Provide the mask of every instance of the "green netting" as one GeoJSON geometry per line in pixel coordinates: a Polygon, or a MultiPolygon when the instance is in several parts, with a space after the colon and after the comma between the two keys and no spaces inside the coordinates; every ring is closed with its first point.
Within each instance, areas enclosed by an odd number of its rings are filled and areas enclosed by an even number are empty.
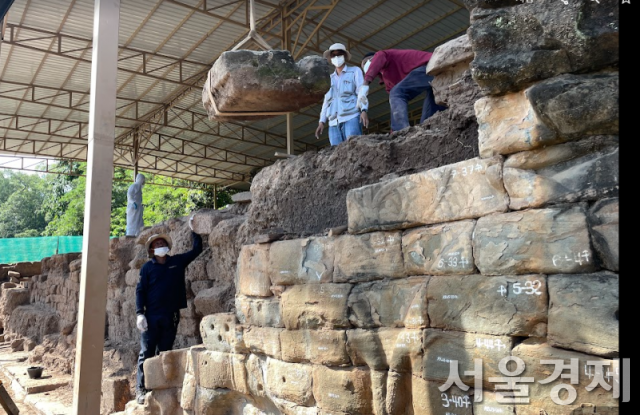
{"type": "Polygon", "coordinates": [[[83,236],[53,236],[51,237],[8,238],[0,238],[0,263],[31,262],[36,262],[53,255],[74,252],[82,252],[83,236]]]}

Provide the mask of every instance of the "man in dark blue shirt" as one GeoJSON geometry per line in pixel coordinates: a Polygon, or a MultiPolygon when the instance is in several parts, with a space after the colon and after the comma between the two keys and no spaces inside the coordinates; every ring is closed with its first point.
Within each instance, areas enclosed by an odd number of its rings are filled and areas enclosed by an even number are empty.
{"type": "MultiPolygon", "coordinates": [[[[171,256],[167,255],[172,245],[171,238],[165,234],[155,234],[148,239],[146,246],[150,259],[142,268],[140,272],[140,278],[136,288],[136,304],[137,326],[141,333],[141,348],[138,360],[136,395],[137,402],[143,405],[146,391],[144,380],[143,364],[146,359],[157,355],[161,352],[172,349],[176,335],[180,317],[180,310],[187,307],[185,279],[185,269],[203,250],[201,236],[192,231],[193,245],[191,251],[181,254],[171,256]]],[[[191,219],[189,225],[192,230],[191,219]]]]}

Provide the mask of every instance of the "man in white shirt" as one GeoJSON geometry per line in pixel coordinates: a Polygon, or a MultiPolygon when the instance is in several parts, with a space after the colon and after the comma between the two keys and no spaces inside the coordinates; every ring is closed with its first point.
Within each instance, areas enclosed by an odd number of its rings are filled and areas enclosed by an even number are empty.
{"type": "Polygon", "coordinates": [[[316,130],[316,138],[319,139],[324,129],[325,124],[329,121],[329,139],[332,146],[337,145],[354,135],[362,135],[362,126],[368,127],[369,120],[367,115],[368,101],[358,101],[358,92],[364,81],[363,71],[358,66],[348,66],[345,61],[351,59],[351,55],[343,44],[337,43],[332,45],[323,55],[325,59],[329,60],[337,68],[331,76],[331,87],[325,95],[320,116],[319,124],[316,130]]]}

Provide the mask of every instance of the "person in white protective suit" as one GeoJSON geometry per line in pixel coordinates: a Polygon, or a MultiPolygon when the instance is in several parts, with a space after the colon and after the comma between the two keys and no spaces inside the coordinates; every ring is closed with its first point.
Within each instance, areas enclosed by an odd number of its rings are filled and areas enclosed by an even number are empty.
{"type": "Polygon", "coordinates": [[[127,195],[126,222],[126,236],[139,236],[140,230],[144,227],[143,216],[142,193],[142,188],[145,182],[145,176],[139,173],[136,177],[135,182],[128,188],[127,195]]]}

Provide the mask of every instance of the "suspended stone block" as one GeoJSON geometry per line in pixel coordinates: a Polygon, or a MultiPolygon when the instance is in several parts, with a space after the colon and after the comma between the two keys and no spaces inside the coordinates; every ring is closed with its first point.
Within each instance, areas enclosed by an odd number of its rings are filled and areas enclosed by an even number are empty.
{"type": "Polygon", "coordinates": [[[281,50],[260,51],[244,50],[223,52],[213,65],[203,87],[202,100],[210,120],[252,120],[272,117],[283,113],[297,111],[307,106],[320,103],[330,87],[330,74],[334,71],[322,56],[306,56],[296,63],[289,51],[281,50]]]}

